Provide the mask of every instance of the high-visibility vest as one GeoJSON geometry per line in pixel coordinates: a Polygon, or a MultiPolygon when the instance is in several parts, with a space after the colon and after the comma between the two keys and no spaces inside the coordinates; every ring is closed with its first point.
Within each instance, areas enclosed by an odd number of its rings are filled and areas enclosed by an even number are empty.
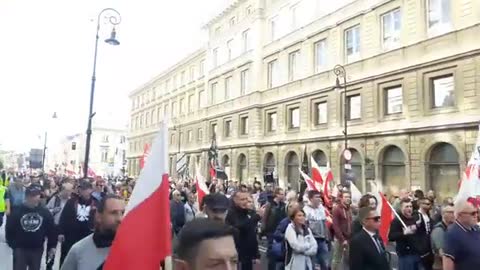
{"type": "Polygon", "coordinates": [[[0,187],[0,213],[1,213],[5,212],[6,208],[6,202],[4,198],[5,196],[5,194],[7,190],[5,187],[1,186],[0,187]]]}
{"type": "Polygon", "coordinates": [[[7,176],[6,175],[4,180],[0,175],[0,186],[6,187],[7,188],[9,186],[10,182],[10,178],[7,176]]]}

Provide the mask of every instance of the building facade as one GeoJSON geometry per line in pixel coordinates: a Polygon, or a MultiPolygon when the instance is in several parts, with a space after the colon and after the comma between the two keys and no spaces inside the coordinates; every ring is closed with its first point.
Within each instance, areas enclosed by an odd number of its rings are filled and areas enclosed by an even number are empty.
{"type": "MultiPolygon", "coordinates": [[[[480,33],[480,2],[473,0],[295,0],[238,0],[207,24],[208,43],[201,49],[131,93],[132,107],[129,137],[128,168],[132,175],[138,174],[144,144],[151,144],[161,119],[170,118],[170,163],[175,164],[179,152],[190,157],[190,167],[197,163],[207,175],[207,151],[215,132],[221,162],[232,179],[243,181],[263,178],[264,173],[274,171],[281,185],[298,188],[300,167],[304,150],[322,166],[330,165],[337,179],[343,170],[344,131],[345,119],[348,127],[348,146],[352,153],[351,165],[357,185],[363,191],[370,190],[372,181],[390,193],[402,188],[433,189],[445,196],[456,194],[458,181],[475,144],[480,116],[480,43],[475,39],[480,33]],[[343,77],[338,78],[332,70],[339,63],[346,69],[346,89],[343,84],[343,77]],[[335,82],[340,79],[340,88],[335,82]]],[[[176,174],[173,165],[170,173],[176,174]]]]}

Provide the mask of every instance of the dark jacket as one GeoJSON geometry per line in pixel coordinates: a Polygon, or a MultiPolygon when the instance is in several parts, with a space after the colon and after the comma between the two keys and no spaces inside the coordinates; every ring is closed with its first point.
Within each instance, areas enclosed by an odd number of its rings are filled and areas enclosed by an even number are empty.
{"type": "Polygon", "coordinates": [[[369,234],[365,230],[361,229],[358,233],[354,234],[350,242],[349,254],[349,258],[350,270],[387,270],[391,269],[388,260],[387,253],[383,244],[381,240],[379,243],[382,247],[382,249],[380,252],[369,234]]]}
{"type": "Polygon", "coordinates": [[[242,209],[235,206],[228,211],[226,218],[226,223],[237,229],[237,232],[235,236],[235,243],[239,258],[240,261],[247,261],[260,258],[260,253],[259,253],[257,236],[256,231],[257,225],[261,218],[258,214],[253,211],[246,209],[242,209]]]}
{"type": "Polygon", "coordinates": [[[171,220],[173,229],[175,233],[178,233],[185,223],[185,210],[184,205],[181,201],[179,202],[172,200],[170,203],[171,220]]]}
{"type": "Polygon", "coordinates": [[[285,203],[281,202],[277,203],[273,200],[267,204],[264,217],[262,221],[262,233],[267,235],[272,234],[274,233],[280,221],[286,217],[285,203]]]}
{"type": "Polygon", "coordinates": [[[350,239],[352,232],[352,215],[351,210],[346,208],[343,204],[339,204],[334,207],[332,215],[333,217],[333,222],[332,226],[334,231],[334,235],[336,239],[340,242],[350,239]]]}
{"type": "Polygon", "coordinates": [[[264,191],[259,194],[258,203],[262,206],[269,202],[271,202],[273,198],[273,192],[269,191],[264,191]]]}
{"type": "Polygon", "coordinates": [[[417,213],[413,213],[412,218],[406,218],[402,213],[398,213],[407,227],[415,229],[415,233],[406,236],[403,232],[404,228],[401,222],[396,218],[392,221],[388,237],[390,241],[396,242],[396,251],[398,256],[415,255],[421,256],[427,254],[431,251],[430,248],[429,237],[426,232],[425,228],[425,224],[421,216],[417,213]]]}
{"type": "Polygon", "coordinates": [[[355,236],[355,235],[363,230],[362,228],[363,228],[361,223],[358,217],[352,222],[352,237],[355,236]]]}
{"type": "Polygon", "coordinates": [[[18,248],[35,249],[39,248],[43,249],[45,240],[46,237],[48,240],[47,247],[48,249],[56,247],[57,241],[57,236],[53,219],[53,217],[47,209],[41,206],[30,208],[24,205],[18,207],[16,211],[12,213],[12,215],[7,218],[6,229],[6,236],[7,244],[12,248],[18,248]]]}
{"type": "Polygon", "coordinates": [[[61,214],[59,224],[59,230],[61,235],[62,233],[65,237],[65,241],[71,243],[75,243],[87,236],[93,232],[94,224],[94,216],[96,209],[97,202],[92,196],[90,199],[86,200],[80,197],[75,196],[67,201],[61,214]]]}

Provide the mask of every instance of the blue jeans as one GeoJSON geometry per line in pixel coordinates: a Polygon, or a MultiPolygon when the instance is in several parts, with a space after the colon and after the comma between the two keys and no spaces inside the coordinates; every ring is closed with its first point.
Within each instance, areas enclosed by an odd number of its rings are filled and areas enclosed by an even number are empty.
{"type": "Polygon", "coordinates": [[[314,264],[316,264],[320,265],[320,269],[323,270],[327,270],[329,265],[329,251],[327,242],[325,239],[317,238],[316,239],[318,248],[317,249],[317,253],[314,259],[314,264]]]}
{"type": "Polygon", "coordinates": [[[405,256],[399,256],[398,259],[398,266],[399,266],[398,270],[421,270],[425,269],[423,268],[420,256],[414,255],[407,255],[405,256]]]}

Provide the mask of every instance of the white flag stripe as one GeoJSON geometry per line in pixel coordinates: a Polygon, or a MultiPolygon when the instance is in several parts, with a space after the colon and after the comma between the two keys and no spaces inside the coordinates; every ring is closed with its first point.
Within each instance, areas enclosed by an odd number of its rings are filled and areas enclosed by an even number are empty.
{"type": "Polygon", "coordinates": [[[126,209],[125,215],[148,197],[161,186],[163,174],[168,173],[168,126],[166,122],[160,122],[160,130],[152,145],[149,155],[149,159],[142,171],[141,171],[135,187],[133,191],[126,209]]]}

